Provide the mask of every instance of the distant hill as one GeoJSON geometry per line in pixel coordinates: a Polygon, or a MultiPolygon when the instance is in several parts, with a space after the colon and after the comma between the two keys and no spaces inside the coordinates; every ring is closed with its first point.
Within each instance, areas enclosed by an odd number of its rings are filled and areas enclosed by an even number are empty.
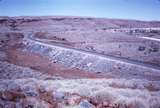
{"type": "Polygon", "coordinates": [[[134,20],[118,19],[99,18],[85,17],[77,17],[61,16],[40,16],[32,17],[28,16],[24,17],[5,17],[1,16],[0,19],[0,24],[8,23],[12,23],[20,25],[21,24],[35,22],[44,22],[48,21],[48,23],[52,21],[60,22],[64,22],[65,25],[70,25],[70,24],[78,26],[84,24],[90,27],[92,27],[94,26],[108,29],[109,28],[143,28],[160,27],[160,21],[144,21],[134,20]]]}

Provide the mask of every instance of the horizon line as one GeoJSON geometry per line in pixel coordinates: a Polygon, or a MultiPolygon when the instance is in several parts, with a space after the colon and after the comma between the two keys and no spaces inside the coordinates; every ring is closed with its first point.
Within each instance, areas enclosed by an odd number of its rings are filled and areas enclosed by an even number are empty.
{"type": "Polygon", "coordinates": [[[118,18],[113,17],[109,17],[97,16],[84,16],[70,15],[3,15],[5,16],[1,15],[0,16],[1,17],[69,17],[67,18],[71,17],[75,18],[73,17],[86,18],[94,18],[103,19],[107,19],[122,20],[127,20],[136,21],[140,21],[155,22],[160,22],[160,20],[154,19],[156,20],[152,19],[140,19],[136,18],[138,19],[134,18],[120,18],[116,17],[118,18]]]}

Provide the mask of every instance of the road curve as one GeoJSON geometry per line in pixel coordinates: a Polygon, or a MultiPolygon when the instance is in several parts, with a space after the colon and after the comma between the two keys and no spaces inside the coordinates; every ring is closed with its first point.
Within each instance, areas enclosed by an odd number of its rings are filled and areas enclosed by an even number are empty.
{"type": "Polygon", "coordinates": [[[160,67],[158,66],[153,65],[141,62],[142,61],[131,60],[125,59],[127,58],[114,57],[109,55],[105,55],[101,54],[88,51],[83,50],[70,47],[63,45],[57,45],[56,43],[50,44],[46,42],[46,40],[44,41],[43,39],[39,39],[34,37],[34,34],[30,34],[25,37],[31,41],[35,41],[33,42],[46,46],[52,47],[52,46],[60,48],[68,49],[73,51],[85,53],[89,55],[92,55],[104,58],[109,59],[113,61],[117,61],[126,63],[130,64],[137,65],[144,67],[146,67],[158,70],[160,71],[160,67]]]}

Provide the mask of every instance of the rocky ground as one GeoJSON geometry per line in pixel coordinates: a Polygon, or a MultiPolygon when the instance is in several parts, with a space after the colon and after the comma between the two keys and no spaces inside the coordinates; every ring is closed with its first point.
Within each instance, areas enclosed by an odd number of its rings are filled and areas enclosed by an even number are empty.
{"type": "Polygon", "coordinates": [[[0,17],[0,108],[160,108],[160,22],[156,21],[149,22],[132,20],[109,19],[73,17],[0,17]]]}

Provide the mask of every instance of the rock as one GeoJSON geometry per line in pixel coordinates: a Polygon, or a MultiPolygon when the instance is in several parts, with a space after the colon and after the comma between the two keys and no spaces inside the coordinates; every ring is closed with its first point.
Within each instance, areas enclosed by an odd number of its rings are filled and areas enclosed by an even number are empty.
{"type": "Polygon", "coordinates": [[[28,86],[24,88],[23,91],[26,96],[28,96],[35,97],[39,95],[39,94],[36,89],[37,88],[30,87],[32,86],[28,86]]]}
{"type": "Polygon", "coordinates": [[[64,92],[53,92],[53,96],[56,100],[57,101],[62,101],[63,98],[64,100],[65,94],[64,92]]]}
{"type": "Polygon", "coordinates": [[[79,108],[95,108],[92,104],[87,101],[89,100],[82,100],[79,104],[79,108]]]}
{"type": "Polygon", "coordinates": [[[72,106],[77,105],[78,105],[81,99],[81,97],[76,95],[73,95],[69,96],[65,97],[66,102],[65,100],[66,105],[72,106]]]}
{"type": "MultiPolygon", "coordinates": [[[[0,60],[3,61],[7,59],[7,56],[5,52],[1,51],[0,52],[0,60]]],[[[0,47],[1,49],[1,45],[0,47]]]]}
{"type": "Polygon", "coordinates": [[[6,92],[2,92],[2,98],[1,96],[2,100],[11,101],[15,101],[19,100],[26,97],[25,96],[23,93],[16,91],[4,91],[6,92]]]}
{"type": "Polygon", "coordinates": [[[52,105],[42,100],[41,100],[34,98],[27,98],[23,100],[22,99],[22,103],[23,107],[21,108],[54,108],[55,106],[52,107],[52,105]]]}

